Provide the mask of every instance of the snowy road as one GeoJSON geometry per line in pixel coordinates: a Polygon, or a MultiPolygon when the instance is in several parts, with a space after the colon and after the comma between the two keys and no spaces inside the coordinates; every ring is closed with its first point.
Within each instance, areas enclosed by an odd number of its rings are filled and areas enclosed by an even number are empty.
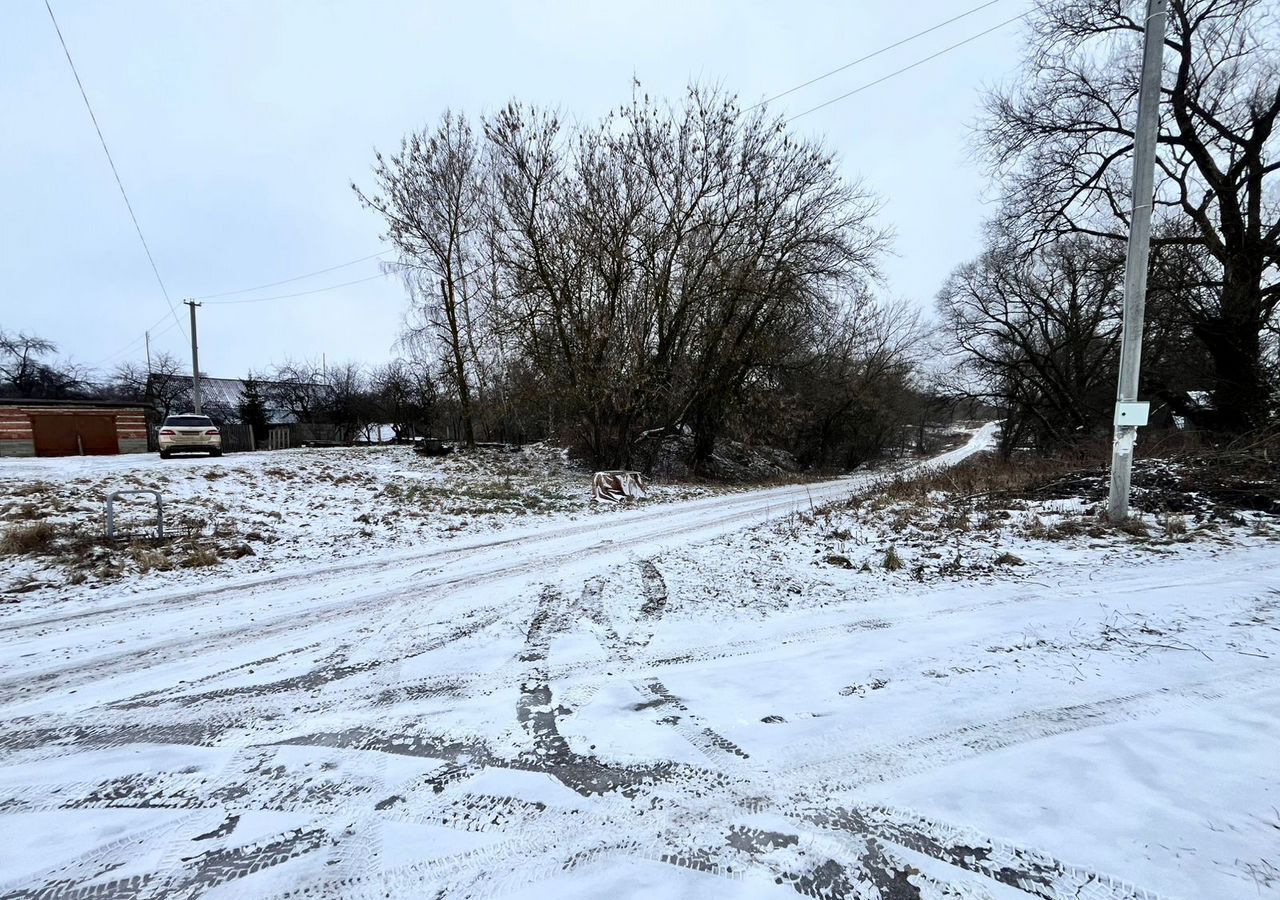
{"type": "MultiPolygon", "coordinates": [[[[630,511],[612,517],[265,575],[209,589],[91,596],[0,618],[0,897],[316,896],[1067,897],[1232,896],[1215,864],[1266,831],[1274,785],[1250,774],[1280,721],[1274,665],[1280,560],[1261,550],[1240,551],[1229,559],[1190,557],[1135,571],[1065,573],[1063,583],[922,587],[910,597],[874,592],[823,605],[760,611],[726,589],[731,574],[759,579],[760,597],[804,595],[803,585],[778,582],[767,563],[731,555],[717,539],[867,487],[857,477],[630,511]],[[1159,850],[1136,850],[1124,816],[1095,816],[1121,790],[1126,810],[1167,808],[1151,798],[1177,792],[1190,820],[1226,790],[1241,809],[1237,830],[1213,839],[1192,830],[1194,865],[1164,876],[1159,850]],[[1095,652],[1097,628],[1173,621],[1190,652],[1095,652]],[[1194,756],[1224,733],[1238,764],[1224,784],[1203,772],[1166,785],[1147,760],[1194,756]],[[1212,590],[1216,602],[1206,611],[1192,602],[1212,590]],[[1115,753],[1088,752],[1102,738],[1115,753]]],[[[936,464],[956,462],[991,440],[987,429],[936,464]]],[[[1268,895],[1242,882],[1240,895],[1268,895]]]]}

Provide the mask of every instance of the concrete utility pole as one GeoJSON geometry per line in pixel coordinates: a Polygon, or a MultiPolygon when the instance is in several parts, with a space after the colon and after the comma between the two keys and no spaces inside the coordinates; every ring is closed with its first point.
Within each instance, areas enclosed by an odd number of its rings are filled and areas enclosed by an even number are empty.
{"type": "Polygon", "coordinates": [[[1109,503],[1109,516],[1114,523],[1128,518],[1131,472],[1138,427],[1146,424],[1149,404],[1137,401],[1141,357],[1155,165],[1166,19],[1166,0],[1148,0],[1145,25],[1144,50],[1135,133],[1131,221],[1126,260],[1121,351],[1115,413],[1109,503]]]}
{"type": "Polygon", "coordinates": [[[151,373],[151,359],[149,337],[149,331],[144,332],[146,350],[147,370],[148,380],[151,373]]]}
{"type": "Polygon", "coordinates": [[[198,356],[196,308],[202,304],[190,299],[183,301],[189,307],[190,313],[193,384],[193,396],[194,414],[202,414],[201,391],[199,379],[200,375],[198,356]]]}

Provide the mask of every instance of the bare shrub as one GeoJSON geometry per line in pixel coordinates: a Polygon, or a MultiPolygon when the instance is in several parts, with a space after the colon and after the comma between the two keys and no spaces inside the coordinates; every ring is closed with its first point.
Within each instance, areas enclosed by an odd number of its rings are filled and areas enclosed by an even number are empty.
{"type": "Polygon", "coordinates": [[[894,546],[890,546],[885,552],[882,561],[882,568],[888,571],[896,571],[900,570],[904,567],[904,563],[894,546]]]}

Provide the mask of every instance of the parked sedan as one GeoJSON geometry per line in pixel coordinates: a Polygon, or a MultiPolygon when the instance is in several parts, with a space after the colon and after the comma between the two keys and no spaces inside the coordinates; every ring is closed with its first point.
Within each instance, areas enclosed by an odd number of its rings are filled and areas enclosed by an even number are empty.
{"type": "Polygon", "coordinates": [[[173,453],[202,452],[214,456],[220,456],[222,452],[221,434],[219,428],[208,416],[190,414],[168,416],[163,422],[158,433],[159,450],[161,458],[168,459],[173,453]]]}

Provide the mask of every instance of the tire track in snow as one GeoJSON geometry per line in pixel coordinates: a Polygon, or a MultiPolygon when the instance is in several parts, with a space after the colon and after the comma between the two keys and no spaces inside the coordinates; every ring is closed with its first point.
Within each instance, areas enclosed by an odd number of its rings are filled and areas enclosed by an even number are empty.
{"type": "Polygon", "coordinates": [[[1161,900],[1157,894],[1127,882],[1093,870],[1064,863],[1047,854],[989,838],[972,829],[946,825],[913,813],[882,806],[860,806],[847,808],[837,807],[800,810],[798,817],[825,830],[848,834],[859,840],[867,835],[922,854],[954,867],[979,874],[1041,900],[1058,900],[1067,896],[1083,900],[1161,900]]]}
{"type": "MultiPolygon", "coordinates": [[[[224,601],[226,596],[265,593],[280,586],[314,581],[318,578],[350,580],[354,590],[370,576],[384,571],[401,573],[405,564],[483,555],[497,548],[553,543],[572,537],[590,536],[594,543],[626,538],[628,533],[642,526],[665,523],[682,513],[699,513],[705,506],[710,514],[708,524],[714,524],[716,510],[733,516],[745,508],[768,510],[776,504],[797,503],[807,498],[797,486],[787,486],[778,488],[768,488],[691,501],[680,501],[639,510],[628,510],[608,523],[592,522],[572,524],[469,543],[396,553],[373,560],[360,559],[318,564],[236,580],[210,588],[177,592],[163,591],[161,596],[132,598],[125,603],[50,616],[0,621],[0,634],[45,628],[93,619],[130,618],[167,606],[214,606],[224,601]]],[[[851,493],[870,487],[873,482],[857,478],[846,478],[805,486],[821,495],[851,493]]]]}
{"type": "MultiPolygon", "coordinates": [[[[213,603],[252,587],[315,581],[318,575],[359,570],[398,569],[407,561],[454,554],[465,559],[482,555],[496,547],[514,545],[532,551],[524,562],[487,568],[458,577],[434,577],[363,595],[357,604],[345,599],[292,609],[275,618],[178,642],[165,642],[123,654],[100,654],[93,661],[0,678],[0,703],[13,702],[16,687],[33,681],[44,683],[92,669],[124,664],[131,658],[152,665],[176,653],[205,652],[223,642],[265,631],[272,637],[289,631],[287,624],[303,618],[314,624],[395,604],[397,591],[424,588],[448,588],[517,576],[531,571],[618,552],[610,535],[630,544],[706,533],[707,540],[757,519],[767,520],[802,502],[825,502],[863,491],[888,478],[902,475],[875,474],[810,485],[778,487],[706,500],[689,501],[631,513],[606,526],[588,523],[503,538],[472,546],[441,548],[374,561],[345,561],[304,574],[294,572],[226,585],[207,591],[192,591],[151,600],[137,598],[110,610],[89,610],[53,617],[0,624],[0,632],[21,630],[101,616],[133,620],[147,612],[150,605],[183,604],[206,596],[213,603]],[[537,554],[537,547],[580,536],[591,537],[592,544],[568,548],[557,554],[537,554]]],[[[989,436],[985,430],[963,447],[907,469],[910,473],[957,462],[985,448],[989,436]]],[[[65,681],[53,686],[66,687],[65,681]]]]}
{"type": "MultiPolygon", "coordinates": [[[[588,547],[577,547],[555,554],[538,556],[512,563],[503,559],[469,572],[429,577],[362,595],[357,602],[344,598],[282,613],[275,617],[182,640],[160,642],[140,649],[95,656],[84,662],[72,663],[34,672],[26,672],[0,679],[0,704],[17,702],[35,691],[59,691],[93,681],[120,676],[196,654],[212,654],[248,639],[256,641],[298,633],[342,620],[421,602],[417,597],[406,601],[405,593],[433,591],[442,599],[449,597],[449,591],[514,578],[594,557],[619,554],[620,548],[610,544],[597,543],[588,547]]],[[[666,540],[706,531],[708,539],[767,513],[769,508],[751,499],[737,503],[709,521],[700,520],[682,525],[670,525],[662,518],[652,524],[648,533],[624,535],[632,540],[666,540]]],[[[592,529],[593,539],[601,533],[600,529],[592,529]]]]}

